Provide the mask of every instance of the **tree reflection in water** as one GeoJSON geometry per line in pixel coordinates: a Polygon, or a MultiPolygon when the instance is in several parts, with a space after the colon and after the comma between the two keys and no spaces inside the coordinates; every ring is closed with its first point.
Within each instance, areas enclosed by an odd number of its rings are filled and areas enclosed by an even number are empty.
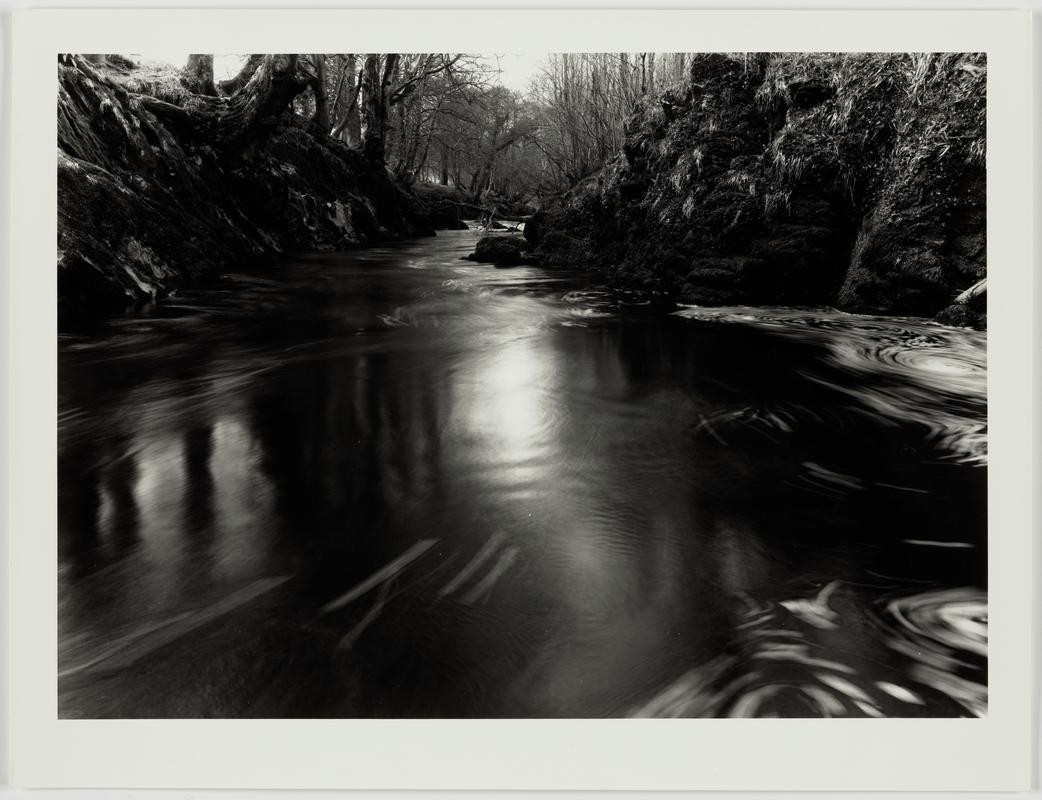
{"type": "MultiPolygon", "coordinates": [[[[351,255],[302,257],[286,268],[276,295],[260,280],[237,278],[235,293],[192,296],[148,320],[116,319],[100,334],[62,339],[59,438],[60,714],[71,716],[286,716],[955,715],[981,713],[986,706],[985,469],[956,457],[965,430],[977,455],[985,407],[972,386],[958,397],[924,392],[914,373],[869,375],[856,350],[828,348],[851,341],[841,315],[823,315],[825,331],[809,338],[734,320],[686,320],[616,303],[603,293],[571,293],[584,277],[459,265],[472,242],[462,234],[351,255]],[[886,418],[859,402],[859,385],[894,403],[907,396],[937,425],[886,418]]],[[[976,343],[930,337],[930,359],[887,354],[902,370],[974,356],[976,343]]],[[[881,322],[875,335],[890,348],[895,340],[881,322]]]]}

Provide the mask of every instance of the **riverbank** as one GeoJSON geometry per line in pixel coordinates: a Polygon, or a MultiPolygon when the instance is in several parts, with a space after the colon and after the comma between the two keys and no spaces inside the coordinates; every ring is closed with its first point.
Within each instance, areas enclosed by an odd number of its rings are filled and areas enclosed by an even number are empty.
{"type": "MultiPolygon", "coordinates": [[[[683,302],[705,305],[827,305],[854,312],[935,316],[986,275],[984,127],[986,63],[980,54],[706,54],[694,58],[686,81],[643,103],[627,123],[622,153],[579,187],[569,201],[544,216],[538,249],[545,263],[597,263],[619,286],[665,293],[683,302]]],[[[985,326],[984,296],[977,294],[972,304],[947,314],[946,320],[978,327],[985,326]]]]}
{"type": "Polygon", "coordinates": [[[531,218],[522,205],[495,201],[490,189],[479,192],[404,178],[408,191],[372,152],[328,135],[291,108],[295,97],[309,85],[292,56],[268,56],[233,96],[203,96],[185,90],[182,73],[146,72],[121,56],[60,58],[58,112],[58,296],[60,306],[97,311],[155,299],[287,252],[340,250],[465,226],[464,220],[496,215],[529,220],[508,251],[475,260],[598,269],[620,290],[696,305],[826,306],[859,313],[936,317],[947,324],[979,328],[986,326],[984,147],[985,62],[977,55],[706,54],[692,59],[685,81],[643,99],[627,122],[622,150],[600,170],[531,218]]]}
{"type": "Polygon", "coordinates": [[[58,64],[58,304],[79,305],[95,310],[164,297],[177,289],[202,283],[221,272],[289,251],[344,249],[391,239],[434,233],[429,220],[415,198],[403,191],[382,166],[337,139],[307,131],[280,112],[293,95],[295,74],[274,56],[235,97],[205,98],[187,92],[167,76],[145,75],[125,58],[67,56],[58,64]],[[234,125],[235,135],[222,135],[234,125]]]}

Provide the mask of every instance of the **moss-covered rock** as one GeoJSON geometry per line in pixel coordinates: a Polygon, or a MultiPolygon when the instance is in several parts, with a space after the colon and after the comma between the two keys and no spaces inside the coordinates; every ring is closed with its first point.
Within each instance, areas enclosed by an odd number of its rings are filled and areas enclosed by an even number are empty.
{"type": "Polygon", "coordinates": [[[517,266],[529,262],[526,253],[529,244],[522,235],[507,234],[505,235],[487,235],[477,241],[474,253],[465,258],[478,262],[494,264],[498,266],[517,266]]]}
{"type": "Polygon", "coordinates": [[[607,268],[621,287],[665,290],[685,301],[703,304],[827,304],[862,311],[934,315],[985,272],[984,147],[985,61],[981,54],[706,54],[693,59],[688,81],[645,103],[628,122],[623,150],[573,201],[549,216],[539,253],[555,263],[575,254],[582,262],[607,268]],[[548,247],[546,241],[567,241],[567,246],[548,247]]]}

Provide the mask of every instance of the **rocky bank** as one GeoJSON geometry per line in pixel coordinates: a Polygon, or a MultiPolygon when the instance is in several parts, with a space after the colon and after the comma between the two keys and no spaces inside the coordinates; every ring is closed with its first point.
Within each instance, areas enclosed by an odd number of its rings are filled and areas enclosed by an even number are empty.
{"type": "Polygon", "coordinates": [[[93,308],[159,297],[227,270],[283,251],[337,249],[386,239],[433,232],[429,220],[416,199],[399,188],[382,164],[375,164],[337,140],[308,132],[285,110],[288,102],[304,85],[289,62],[273,56],[234,97],[204,97],[169,86],[150,86],[136,74],[134,65],[118,57],[64,56],[58,65],[58,292],[60,304],[86,304],[93,308]]]}
{"type": "MultiPolygon", "coordinates": [[[[662,292],[692,304],[829,305],[856,312],[934,316],[950,305],[956,296],[985,277],[985,56],[972,54],[707,54],[694,58],[688,81],[643,104],[627,123],[623,153],[577,191],[571,202],[538,217],[539,252],[546,263],[593,262],[609,270],[619,286],[662,292]]],[[[979,327],[984,326],[983,294],[947,319],[979,327]]]]}

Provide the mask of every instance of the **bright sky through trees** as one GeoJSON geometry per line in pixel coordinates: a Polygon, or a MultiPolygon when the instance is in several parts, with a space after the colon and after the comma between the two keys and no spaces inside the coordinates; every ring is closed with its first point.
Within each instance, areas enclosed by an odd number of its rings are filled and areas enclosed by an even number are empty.
{"type": "MultiPolygon", "coordinates": [[[[500,83],[508,89],[523,93],[527,90],[532,79],[538,75],[546,53],[504,53],[482,56],[494,67],[498,69],[500,83]]],[[[145,63],[163,63],[182,66],[186,63],[189,53],[171,50],[156,50],[146,53],[130,54],[130,57],[145,63]]],[[[244,56],[233,54],[214,54],[214,78],[218,81],[232,77],[242,66],[244,56]]]]}

